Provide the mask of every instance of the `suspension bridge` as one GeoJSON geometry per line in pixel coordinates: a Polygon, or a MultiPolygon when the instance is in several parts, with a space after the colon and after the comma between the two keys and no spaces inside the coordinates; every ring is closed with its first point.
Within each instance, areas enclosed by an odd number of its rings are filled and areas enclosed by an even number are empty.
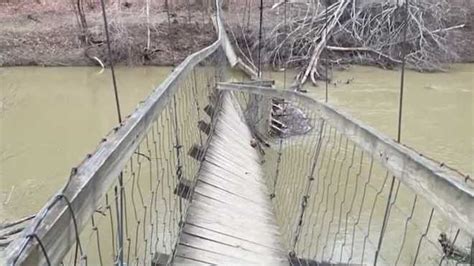
{"type": "Polygon", "coordinates": [[[472,178],[431,159],[381,134],[330,105],[291,91],[276,88],[273,81],[257,79],[257,72],[242,62],[233,50],[223,26],[217,2],[215,20],[218,39],[209,46],[187,57],[142,103],[101,141],[97,149],[72,170],[67,184],[48,201],[18,238],[7,247],[7,265],[111,265],[226,264],[233,265],[260,264],[264,265],[373,264],[474,264],[474,183],[472,178]],[[229,72],[241,72],[239,81],[229,72]]]}

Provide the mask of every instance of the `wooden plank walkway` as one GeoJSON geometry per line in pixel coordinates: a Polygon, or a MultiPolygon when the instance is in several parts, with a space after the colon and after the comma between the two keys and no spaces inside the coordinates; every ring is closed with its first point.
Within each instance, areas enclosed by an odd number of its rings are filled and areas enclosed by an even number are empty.
{"type": "Polygon", "coordinates": [[[189,264],[198,265],[202,264],[235,265],[249,264],[272,265],[288,264],[288,260],[279,238],[279,229],[275,221],[271,202],[264,182],[258,153],[250,144],[252,137],[249,129],[241,117],[241,112],[228,91],[223,96],[223,105],[217,118],[216,127],[200,172],[191,204],[187,216],[174,261],[175,265],[189,264]]]}

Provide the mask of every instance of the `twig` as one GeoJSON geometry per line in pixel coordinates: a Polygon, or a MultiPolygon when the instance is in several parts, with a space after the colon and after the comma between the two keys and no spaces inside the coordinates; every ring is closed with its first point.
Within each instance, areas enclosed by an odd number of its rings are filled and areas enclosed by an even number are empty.
{"type": "Polygon", "coordinates": [[[98,62],[102,69],[106,68],[105,67],[101,60],[97,57],[95,56],[91,57],[93,59],[97,62],[98,62]]]}
{"type": "Polygon", "coordinates": [[[342,47],[330,46],[325,47],[329,50],[338,51],[353,51],[366,52],[370,52],[375,53],[392,61],[396,63],[401,63],[401,61],[393,58],[388,55],[385,54],[374,49],[367,47],[342,47]]]}
{"type": "Polygon", "coordinates": [[[6,199],[3,203],[3,205],[7,205],[8,204],[10,200],[12,195],[15,188],[15,186],[14,184],[11,188],[9,193],[6,199]]]}
{"type": "Polygon", "coordinates": [[[24,217],[12,222],[7,222],[0,224],[0,230],[17,225],[28,221],[34,218],[37,215],[31,215],[24,217]]]}
{"type": "Polygon", "coordinates": [[[25,229],[27,225],[25,225],[27,224],[23,225],[13,228],[10,229],[6,228],[4,230],[0,231],[0,239],[5,239],[11,237],[11,236],[16,234],[22,231],[23,231],[24,227],[25,229]]]}
{"type": "Polygon", "coordinates": [[[461,25],[457,25],[441,29],[439,29],[429,32],[433,34],[436,33],[448,31],[456,29],[464,28],[465,26],[465,24],[459,24],[461,25]]]}

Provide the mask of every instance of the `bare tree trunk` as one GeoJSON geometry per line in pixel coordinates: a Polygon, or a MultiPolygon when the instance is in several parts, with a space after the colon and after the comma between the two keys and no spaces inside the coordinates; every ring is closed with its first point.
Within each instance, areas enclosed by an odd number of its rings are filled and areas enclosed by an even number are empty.
{"type": "Polygon", "coordinates": [[[151,35],[150,28],[149,10],[149,5],[150,0],[146,0],[146,11],[147,29],[147,43],[146,48],[148,52],[150,49],[151,44],[150,35],[151,35]]]}
{"type": "Polygon", "coordinates": [[[188,18],[187,19],[189,24],[191,21],[191,1],[189,0],[187,2],[187,16],[188,18]]]}
{"type": "Polygon", "coordinates": [[[341,0],[338,6],[336,11],[334,13],[331,18],[329,18],[325,25],[326,29],[322,31],[319,42],[313,50],[313,54],[307,67],[300,79],[300,83],[304,84],[309,76],[314,85],[316,83],[316,78],[320,76],[317,71],[318,62],[321,54],[327,42],[328,36],[334,28],[338,22],[343,12],[350,2],[350,0],[341,0]]]}
{"type": "Polygon", "coordinates": [[[83,5],[83,0],[72,0],[72,4],[73,6],[74,12],[76,15],[77,20],[80,31],[80,35],[79,39],[80,39],[82,43],[87,44],[88,42],[88,27],[83,5]]]}
{"type": "Polygon", "coordinates": [[[174,49],[172,40],[171,39],[171,22],[170,5],[169,1],[171,0],[165,0],[165,5],[167,14],[168,26],[168,38],[170,50],[171,55],[173,59],[173,63],[175,60],[174,49]]]}

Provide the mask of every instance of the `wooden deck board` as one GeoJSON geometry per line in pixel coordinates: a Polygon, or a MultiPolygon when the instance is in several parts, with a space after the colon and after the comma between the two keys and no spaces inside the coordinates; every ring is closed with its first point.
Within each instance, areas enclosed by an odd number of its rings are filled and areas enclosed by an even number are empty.
{"type": "Polygon", "coordinates": [[[223,104],[218,116],[213,136],[201,168],[193,197],[181,236],[174,261],[175,264],[240,264],[260,264],[271,265],[288,264],[286,252],[280,242],[279,229],[274,218],[273,209],[265,183],[258,152],[250,144],[252,137],[251,133],[234,103],[231,94],[223,94],[223,104]]]}
{"type": "Polygon", "coordinates": [[[264,254],[272,254],[275,252],[282,252],[282,251],[273,247],[269,247],[261,244],[236,237],[231,235],[227,235],[219,232],[200,227],[190,224],[186,228],[183,232],[186,233],[208,238],[209,239],[221,242],[224,242],[230,245],[238,245],[245,249],[264,254]]]}
{"type": "Polygon", "coordinates": [[[262,209],[253,209],[253,211],[243,209],[242,207],[236,208],[232,208],[232,205],[219,202],[203,197],[199,197],[199,204],[196,204],[195,208],[189,212],[196,217],[206,216],[206,212],[210,212],[214,209],[218,208],[220,209],[220,213],[208,218],[218,222],[224,224],[230,219],[238,219],[229,225],[233,225],[244,226],[242,225],[252,226],[256,229],[263,230],[262,234],[266,234],[267,232],[278,233],[278,228],[268,225],[264,223],[259,223],[259,221],[264,220],[271,220],[267,218],[268,214],[255,214],[259,211],[262,211],[262,209]],[[252,216],[252,218],[244,219],[240,219],[243,215],[248,216],[252,216]]]}
{"type": "Polygon", "coordinates": [[[174,263],[176,265],[211,265],[213,264],[202,261],[194,259],[192,259],[185,257],[181,255],[176,255],[176,257],[174,263]]]}
{"type": "MultiPolygon", "coordinates": [[[[232,176],[227,176],[219,175],[213,172],[209,171],[205,168],[201,168],[201,172],[206,174],[207,176],[207,181],[211,183],[213,181],[223,186],[228,187],[234,189],[238,189],[242,187],[242,185],[239,181],[232,178],[232,176]]],[[[254,183],[247,181],[247,185],[245,190],[240,192],[253,195],[257,192],[259,192],[259,190],[262,184],[256,182],[254,183]],[[251,186],[248,184],[252,184],[251,186]]]]}
{"type": "Polygon", "coordinates": [[[228,202],[232,201],[239,202],[247,203],[251,205],[256,205],[256,207],[262,206],[267,207],[266,198],[262,197],[257,197],[259,196],[254,194],[246,195],[242,192],[241,192],[244,188],[239,187],[229,188],[224,187],[219,184],[213,184],[212,179],[211,181],[205,180],[200,181],[196,189],[204,190],[208,192],[207,195],[210,196],[225,197],[223,201],[228,202]],[[237,190],[241,188],[242,190],[237,190]]]}

